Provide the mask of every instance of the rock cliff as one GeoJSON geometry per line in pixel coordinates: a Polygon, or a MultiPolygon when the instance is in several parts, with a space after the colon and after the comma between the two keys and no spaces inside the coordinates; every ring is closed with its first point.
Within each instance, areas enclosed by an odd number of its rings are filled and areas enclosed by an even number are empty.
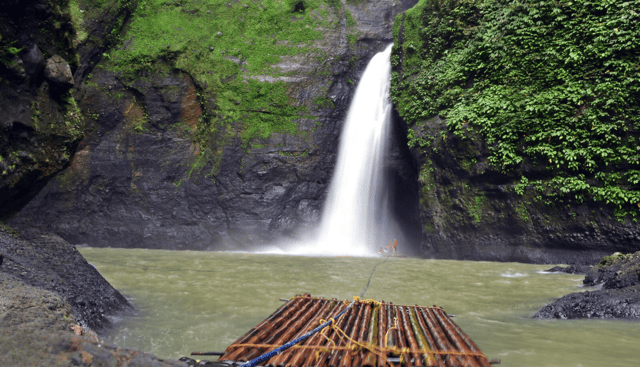
{"type": "MultiPolygon", "coordinates": [[[[125,24],[125,31],[113,30],[113,48],[97,51],[81,42],[75,47],[80,59],[91,60],[74,68],[75,84],[72,93],[86,125],[68,166],[46,185],[9,223],[18,227],[37,226],[50,231],[75,244],[200,250],[248,249],[283,238],[298,238],[317,223],[336,157],[341,125],[357,82],[370,58],[391,42],[394,17],[413,5],[414,1],[319,1],[172,3],[141,2],[125,24]]],[[[417,212],[416,167],[406,145],[406,128],[396,119],[393,147],[387,163],[397,214],[410,241],[419,242],[420,232],[417,212]]],[[[98,22],[84,18],[78,21],[89,33],[98,22]]],[[[90,1],[78,1],[78,12],[91,13],[90,1]]]]}
{"type": "Polygon", "coordinates": [[[92,68],[96,58],[113,40],[105,36],[113,32],[118,33],[133,5],[112,6],[118,2],[105,2],[106,7],[100,11],[94,9],[85,16],[87,27],[77,27],[80,11],[76,2],[60,1],[29,0],[25,1],[6,1],[0,11],[0,135],[0,220],[7,220],[31,200],[46,184],[49,179],[69,165],[78,144],[84,134],[86,116],[79,108],[74,97],[76,81],[81,82],[83,72],[92,68]]]}

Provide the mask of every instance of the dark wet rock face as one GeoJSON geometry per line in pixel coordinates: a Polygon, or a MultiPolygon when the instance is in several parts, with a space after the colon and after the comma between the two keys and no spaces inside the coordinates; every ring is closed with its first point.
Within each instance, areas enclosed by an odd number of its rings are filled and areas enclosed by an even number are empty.
{"type": "Polygon", "coordinates": [[[0,273],[7,274],[31,286],[47,290],[58,294],[63,300],[69,304],[74,315],[80,325],[89,327],[99,332],[110,326],[109,317],[121,313],[131,313],[133,309],[127,300],[105,280],[93,266],[88,263],[73,246],[55,235],[44,235],[37,232],[28,233],[25,240],[0,230],[0,250],[3,260],[0,266],[0,273]]]}
{"type": "MultiPolygon", "coordinates": [[[[335,162],[341,127],[358,81],[370,59],[392,41],[391,31],[394,17],[412,4],[395,5],[382,0],[348,6],[358,25],[360,39],[351,45],[341,30],[327,30],[327,44],[321,47],[328,57],[321,61],[303,56],[285,58],[277,67],[288,75],[285,79],[297,106],[305,106],[313,118],[301,118],[296,121],[299,134],[273,133],[255,144],[248,145],[228,131],[241,129],[241,121],[236,125],[215,130],[214,145],[201,146],[195,137],[202,132],[201,122],[219,113],[216,101],[201,92],[202,86],[183,71],[145,72],[133,79],[123,78],[99,66],[92,71],[89,83],[77,84],[80,71],[76,71],[76,97],[80,110],[96,118],[87,120],[86,134],[68,168],[51,181],[29,205],[12,219],[11,224],[22,228],[36,225],[55,233],[71,243],[104,246],[207,250],[250,249],[282,239],[298,239],[314,228],[319,220],[335,162]],[[315,105],[317,98],[330,100],[329,105],[315,105]]],[[[406,144],[406,128],[398,118],[394,122],[393,142],[386,166],[395,213],[416,248],[420,238],[416,184],[416,166],[406,144]]],[[[410,253],[411,243],[406,243],[406,253],[410,253]]]]}
{"type": "Polygon", "coordinates": [[[587,318],[640,318],[640,251],[632,254],[624,255],[618,253],[604,258],[600,263],[589,270],[583,282],[586,286],[602,286],[597,290],[569,294],[543,307],[532,317],[537,318],[555,318],[564,319],[587,318]]]}
{"type": "Polygon", "coordinates": [[[60,3],[38,0],[24,1],[5,1],[0,8],[0,46],[3,50],[10,45],[18,52],[8,65],[0,64],[0,161],[0,220],[6,220],[11,217],[32,199],[54,175],[68,166],[79,142],[84,134],[86,116],[77,107],[72,88],[75,83],[72,72],[79,68],[85,71],[93,61],[89,56],[99,51],[108,41],[99,37],[120,23],[116,21],[118,17],[124,17],[123,12],[130,11],[130,5],[101,11],[98,20],[87,18],[94,26],[93,32],[98,36],[79,45],[66,2],[60,3]]]}

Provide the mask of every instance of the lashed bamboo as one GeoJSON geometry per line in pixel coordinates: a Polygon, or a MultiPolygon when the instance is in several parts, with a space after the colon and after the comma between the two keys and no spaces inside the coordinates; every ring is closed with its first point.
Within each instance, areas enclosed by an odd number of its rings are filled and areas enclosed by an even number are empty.
{"type": "Polygon", "coordinates": [[[280,312],[276,311],[271,316],[228,347],[227,348],[224,355],[220,357],[220,360],[239,360],[239,358],[247,353],[251,349],[246,347],[234,348],[234,345],[239,344],[258,344],[270,336],[274,330],[276,328],[290,318],[292,314],[298,310],[301,305],[310,300],[310,298],[306,295],[300,298],[292,299],[280,308],[280,312]]]}
{"type": "MultiPolygon", "coordinates": [[[[472,341],[471,343],[476,348],[471,348],[469,344],[466,342],[465,337],[469,340],[468,336],[463,337],[460,329],[448,316],[441,308],[433,310],[441,325],[443,325],[446,332],[449,338],[459,351],[466,353],[476,353],[480,351],[478,349],[472,341]]],[[[469,363],[467,365],[474,367],[482,367],[489,366],[488,359],[485,357],[477,357],[469,355],[467,358],[469,363]]]]}
{"type": "MultiPolygon", "coordinates": [[[[417,304],[414,308],[409,309],[411,326],[413,331],[416,336],[416,341],[418,344],[420,350],[433,350],[434,343],[430,333],[423,331],[427,328],[423,328],[418,319],[416,312],[417,304]]],[[[426,366],[439,366],[440,362],[434,354],[425,353],[421,356],[426,366]]]]}
{"type": "MultiPolygon", "coordinates": [[[[419,313],[426,325],[425,334],[430,333],[434,341],[434,349],[445,352],[454,351],[446,336],[435,319],[433,318],[428,309],[421,309],[419,313]]],[[[461,365],[462,362],[457,355],[444,355],[442,358],[445,366],[449,367],[461,365]]]]}
{"type": "MultiPolygon", "coordinates": [[[[316,342],[317,343],[313,344],[321,347],[330,347],[329,338],[333,332],[333,329],[329,328],[325,328],[324,330],[320,332],[314,337],[316,342]]],[[[316,365],[320,357],[320,352],[316,357],[316,353],[310,353],[304,361],[302,365],[304,367],[311,367],[316,365]]],[[[342,303],[338,303],[335,308],[335,312],[333,312],[331,317],[334,317],[344,310],[347,306],[342,303]]]]}
{"type": "MultiPolygon", "coordinates": [[[[336,326],[340,329],[344,330],[347,322],[354,313],[356,308],[352,308],[339,318],[336,326]]],[[[322,351],[324,352],[319,353],[319,356],[315,365],[315,367],[326,367],[328,364],[328,357],[334,353],[332,351],[328,352],[322,351]]],[[[324,345],[329,346],[337,346],[340,336],[341,335],[331,329],[327,334],[331,334],[328,342],[324,345]]]]}
{"type": "MultiPolygon", "coordinates": [[[[282,338],[286,341],[302,336],[307,332],[313,329],[314,320],[321,314],[320,310],[324,305],[328,303],[323,300],[320,302],[316,302],[314,306],[299,319],[291,328],[293,330],[297,330],[296,334],[288,338],[285,334],[282,338]]],[[[295,349],[289,349],[283,353],[273,357],[264,365],[269,366],[283,366],[290,357],[292,353],[295,349]]]]}
{"type": "MultiPolygon", "coordinates": [[[[378,346],[378,330],[379,318],[380,306],[374,307],[370,320],[371,322],[367,338],[368,344],[374,346],[378,346]]],[[[364,353],[362,364],[363,367],[373,367],[377,365],[377,358],[376,354],[371,351],[368,351],[364,353]]]]}
{"type": "MultiPolygon", "coordinates": [[[[380,308],[378,326],[378,346],[381,350],[386,348],[386,334],[388,325],[387,314],[388,310],[388,306],[382,301],[380,308]]],[[[383,367],[386,363],[386,355],[381,355],[377,360],[377,367],[383,367]]]]}
{"type": "MultiPolygon", "coordinates": [[[[289,341],[293,335],[301,325],[297,321],[304,316],[314,304],[316,302],[307,302],[300,307],[289,319],[284,321],[272,334],[271,336],[264,341],[264,344],[269,345],[281,345],[289,341]]],[[[269,347],[260,347],[252,349],[247,355],[238,360],[242,361],[248,361],[268,351],[269,347]]]]}
{"type": "MultiPolygon", "coordinates": [[[[291,367],[299,366],[310,367],[316,365],[316,358],[315,354],[313,350],[307,349],[304,353],[297,357],[296,361],[292,361],[286,366],[291,367]]],[[[318,333],[308,340],[308,343],[305,345],[316,346],[325,346],[328,341],[327,334],[331,333],[333,329],[325,328],[324,330],[318,333]]],[[[346,306],[342,302],[338,302],[332,301],[334,305],[333,304],[333,309],[327,317],[326,319],[330,319],[334,317],[344,310],[346,306]]]]}
{"type": "MultiPolygon", "coordinates": [[[[394,312],[396,316],[398,327],[395,331],[397,340],[396,341],[398,346],[401,350],[405,350],[407,348],[407,344],[404,333],[403,326],[402,307],[394,306],[394,312]]],[[[411,362],[411,358],[408,353],[403,353],[400,355],[402,363],[406,366],[413,366],[411,362]]]]}
{"type": "MultiPolygon", "coordinates": [[[[359,330],[357,338],[357,342],[362,343],[366,343],[371,324],[371,320],[372,304],[366,303],[364,310],[364,314],[360,323],[359,330]]],[[[359,351],[354,354],[351,364],[346,366],[361,366],[364,355],[364,351],[359,351]]]]}
{"type": "MultiPolygon", "coordinates": [[[[346,336],[346,338],[343,336],[340,337],[338,344],[339,347],[346,347],[350,346],[352,340],[355,332],[356,334],[359,320],[362,316],[363,308],[361,304],[356,304],[354,309],[346,323],[345,327],[343,330],[346,336]]],[[[339,350],[334,351],[328,363],[329,367],[346,367],[341,364],[341,360],[346,358],[350,359],[351,350],[339,350]]]]}
{"type": "MultiPolygon", "coordinates": [[[[335,299],[331,300],[328,300],[323,308],[312,321],[310,328],[314,328],[320,325],[322,321],[331,318],[338,313],[334,313],[337,303],[335,299]]],[[[285,367],[291,367],[300,366],[304,361],[310,352],[310,349],[300,348],[291,348],[291,356],[285,363],[285,367]]],[[[312,346],[317,344],[316,339],[320,335],[316,334],[301,344],[300,346],[312,346]]],[[[311,331],[308,330],[304,332],[311,331]]]]}
{"type": "MultiPolygon", "coordinates": [[[[409,367],[418,366],[441,367],[489,367],[490,363],[477,346],[450,318],[440,307],[398,306],[384,302],[377,304],[358,302],[331,325],[306,340],[298,346],[273,357],[265,363],[264,367],[409,367]],[[365,346],[365,350],[355,345],[365,346]]],[[[345,309],[347,303],[315,298],[305,295],[293,298],[227,348],[220,360],[247,361],[267,351],[305,334],[325,321],[331,319],[345,309]]]]}

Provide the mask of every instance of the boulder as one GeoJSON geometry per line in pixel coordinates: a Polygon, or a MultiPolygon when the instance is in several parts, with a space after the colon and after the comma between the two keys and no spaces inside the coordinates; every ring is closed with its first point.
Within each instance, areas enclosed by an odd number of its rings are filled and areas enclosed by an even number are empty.
{"type": "Polygon", "coordinates": [[[55,85],[59,87],[68,89],[74,86],[74,81],[72,72],[69,65],[63,58],[58,55],[55,55],[48,59],[47,59],[44,71],[46,78],[55,85]]]}
{"type": "Polygon", "coordinates": [[[33,44],[33,46],[28,49],[27,52],[22,55],[21,59],[24,66],[26,73],[32,77],[36,76],[41,73],[45,66],[45,62],[44,57],[37,44],[33,44]]]}

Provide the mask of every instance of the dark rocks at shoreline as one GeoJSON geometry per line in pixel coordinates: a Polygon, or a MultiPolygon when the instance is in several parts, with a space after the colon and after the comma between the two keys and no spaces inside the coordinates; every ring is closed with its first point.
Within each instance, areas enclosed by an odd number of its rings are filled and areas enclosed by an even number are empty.
{"type": "MultiPolygon", "coordinates": [[[[589,291],[572,293],[552,302],[539,310],[532,318],[553,319],[608,318],[640,319],[640,251],[635,253],[625,255],[618,253],[606,257],[597,265],[588,270],[583,283],[587,286],[597,286],[602,288],[589,291]]],[[[548,271],[554,271],[555,267],[548,271]]]]}
{"type": "Polygon", "coordinates": [[[133,309],[127,300],[103,278],[97,270],[85,260],[75,247],[55,235],[44,234],[34,231],[23,233],[21,237],[15,236],[0,230],[0,252],[3,256],[3,262],[0,266],[0,274],[6,274],[14,277],[31,286],[56,293],[70,305],[76,320],[83,327],[88,327],[99,332],[110,327],[109,317],[117,314],[132,313],[133,309]]]}
{"type": "Polygon", "coordinates": [[[591,318],[618,318],[635,319],[640,318],[640,286],[634,286],[621,289],[606,289],[574,293],[565,296],[541,308],[532,318],[551,319],[568,319],[591,318]]]}
{"type": "Polygon", "coordinates": [[[136,366],[161,367],[172,367],[187,366],[183,362],[161,359],[133,348],[120,348],[115,345],[99,341],[94,333],[77,325],[73,317],[70,305],[53,292],[28,285],[18,276],[0,271],[0,366],[44,366],[51,367],[74,366],[111,366],[132,367],[136,366]]]}
{"type": "Polygon", "coordinates": [[[556,266],[552,268],[545,270],[545,272],[559,273],[576,274],[587,274],[587,273],[592,267],[589,265],[571,265],[566,267],[556,266]]]}
{"type": "Polygon", "coordinates": [[[590,269],[585,278],[583,284],[592,286],[602,284],[603,289],[618,289],[632,286],[640,284],[640,251],[625,255],[618,253],[612,255],[604,258],[598,265],[590,269]]]}

